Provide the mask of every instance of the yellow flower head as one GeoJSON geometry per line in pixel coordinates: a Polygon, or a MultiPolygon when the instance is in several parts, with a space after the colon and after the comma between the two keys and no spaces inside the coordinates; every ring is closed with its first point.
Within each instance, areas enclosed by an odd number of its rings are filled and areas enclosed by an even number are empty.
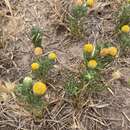
{"type": "Polygon", "coordinates": [[[103,48],[100,52],[100,56],[107,56],[109,53],[109,49],[107,48],[103,48]]]}
{"type": "Polygon", "coordinates": [[[88,43],[84,45],[83,50],[84,52],[88,53],[92,53],[94,49],[94,46],[90,43],[88,43]]]}
{"type": "Polygon", "coordinates": [[[56,53],[52,52],[50,54],[49,52],[48,58],[51,60],[56,60],[57,58],[57,57],[56,53]]]}
{"type": "Polygon", "coordinates": [[[37,63],[32,63],[31,66],[32,70],[34,71],[39,69],[40,65],[37,63]]]}
{"type": "Polygon", "coordinates": [[[109,50],[109,54],[112,56],[116,56],[118,51],[116,47],[110,47],[109,50]]]}
{"type": "Polygon", "coordinates": [[[86,2],[89,7],[93,7],[94,5],[94,0],[87,0],[87,2],[86,2]]]}
{"type": "Polygon", "coordinates": [[[130,31],[130,27],[128,25],[124,25],[121,27],[121,31],[127,33],[130,31]]]}
{"type": "Polygon", "coordinates": [[[97,64],[96,60],[90,60],[87,65],[89,69],[90,68],[92,69],[96,68],[97,64]]]}
{"type": "Polygon", "coordinates": [[[34,53],[37,57],[38,56],[42,55],[43,51],[43,49],[39,47],[37,47],[34,49],[34,53]]]}
{"type": "Polygon", "coordinates": [[[40,96],[41,95],[42,95],[46,92],[47,88],[46,84],[45,84],[41,82],[36,82],[33,87],[33,93],[40,96]]]}

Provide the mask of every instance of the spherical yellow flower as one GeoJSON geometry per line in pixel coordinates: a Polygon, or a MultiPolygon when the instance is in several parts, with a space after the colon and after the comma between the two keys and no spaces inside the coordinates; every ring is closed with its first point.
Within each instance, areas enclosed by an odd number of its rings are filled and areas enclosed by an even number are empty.
{"type": "Polygon", "coordinates": [[[33,93],[40,96],[41,95],[42,95],[46,92],[47,88],[46,84],[45,84],[41,82],[36,82],[33,87],[33,93]]]}
{"type": "Polygon", "coordinates": [[[109,53],[109,49],[107,48],[103,48],[100,52],[100,56],[107,56],[109,53]]]}
{"type": "Polygon", "coordinates": [[[34,53],[37,57],[38,56],[42,55],[43,51],[43,49],[39,47],[37,47],[34,49],[34,53]]]}
{"type": "Polygon", "coordinates": [[[40,65],[37,63],[32,63],[31,66],[32,70],[34,71],[39,69],[40,65]]]}
{"type": "Polygon", "coordinates": [[[93,7],[94,5],[94,0],[87,0],[87,2],[86,2],[89,7],[93,7]]]}
{"type": "Polygon", "coordinates": [[[56,60],[57,58],[57,57],[56,53],[52,52],[50,54],[49,52],[48,58],[51,60],[56,60]]]}
{"type": "Polygon", "coordinates": [[[121,31],[127,33],[130,31],[130,27],[128,25],[124,25],[121,27],[121,31]]]}
{"type": "Polygon", "coordinates": [[[109,50],[109,54],[112,56],[116,56],[118,51],[116,47],[110,47],[109,50]]]}
{"type": "Polygon", "coordinates": [[[83,50],[84,52],[88,53],[92,53],[94,49],[94,46],[90,43],[88,43],[84,45],[83,50]]]}
{"type": "Polygon", "coordinates": [[[87,65],[89,69],[90,68],[92,69],[96,68],[97,64],[96,60],[90,60],[87,65]]]}

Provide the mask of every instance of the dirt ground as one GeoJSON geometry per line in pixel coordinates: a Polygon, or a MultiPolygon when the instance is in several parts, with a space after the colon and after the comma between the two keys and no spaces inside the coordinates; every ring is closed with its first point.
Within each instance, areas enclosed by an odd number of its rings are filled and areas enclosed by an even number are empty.
{"type": "MultiPolygon", "coordinates": [[[[118,44],[112,33],[116,25],[115,13],[120,7],[123,1],[119,0],[98,0],[94,8],[89,10],[89,14],[86,20],[85,26],[87,29],[86,33],[86,37],[82,40],[77,40],[70,37],[65,29],[56,18],[54,9],[57,5],[60,9],[60,5],[58,6],[56,0],[10,0],[10,4],[12,9],[13,16],[12,17],[4,1],[0,1],[0,70],[0,79],[14,82],[18,82],[20,80],[30,72],[30,65],[34,58],[33,53],[33,46],[30,39],[30,31],[33,26],[38,26],[42,29],[44,33],[42,46],[45,48],[45,53],[49,51],[56,51],[59,61],[63,65],[60,67],[64,67],[72,71],[76,71],[77,65],[81,63],[82,57],[82,46],[86,41],[90,41],[95,44],[103,41],[103,40],[108,41],[108,40],[118,47],[118,44]]],[[[0,103],[0,130],[69,130],[130,130],[130,89],[127,82],[130,77],[130,60],[129,53],[127,57],[123,58],[118,57],[112,65],[109,70],[106,71],[106,77],[112,86],[111,91],[105,91],[101,93],[94,94],[90,94],[83,98],[86,98],[85,102],[81,103],[81,107],[77,108],[73,105],[72,100],[68,97],[65,94],[62,87],[62,83],[57,83],[52,89],[50,86],[50,91],[48,94],[48,99],[50,102],[50,107],[45,110],[44,117],[39,121],[33,119],[31,115],[21,107],[17,105],[16,101],[12,98],[8,101],[4,103],[0,103]],[[120,70],[121,74],[121,78],[117,80],[110,80],[111,78],[112,72],[116,71],[120,70]]],[[[62,0],[58,3],[63,3],[66,5],[71,0],[62,0]]],[[[54,75],[54,79],[61,79],[65,76],[60,76],[54,75]]]]}

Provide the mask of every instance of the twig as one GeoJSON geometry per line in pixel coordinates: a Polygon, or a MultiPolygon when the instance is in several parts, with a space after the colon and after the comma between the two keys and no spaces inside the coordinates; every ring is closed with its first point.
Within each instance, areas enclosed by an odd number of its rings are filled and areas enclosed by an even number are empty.
{"type": "Polygon", "coordinates": [[[126,119],[130,122],[130,118],[127,116],[125,112],[122,112],[122,113],[126,119]]]}

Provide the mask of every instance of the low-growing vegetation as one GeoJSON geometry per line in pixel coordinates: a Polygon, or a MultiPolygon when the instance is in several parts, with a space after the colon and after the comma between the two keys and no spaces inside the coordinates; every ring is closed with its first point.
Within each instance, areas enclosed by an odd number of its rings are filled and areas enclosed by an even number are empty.
{"type": "MultiPolygon", "coordinates": [[[[129,99],[129,88],[130,84],[129,75],[129,65],[130,43],[130,1],[128,0],[120,4],[119,2],[111,1],[107,2],[96,0],[73,0],[69,2],[65,0],[57,1],[51,1],[47,0],[38,2],[37,3],[32,0],[31,9],[34,5],[34,11],[30,14],[36,13],[36,17],[31,20],[32,24],[28,19],[24,20],[31,26],[25,31],[23,27],[21,33],[18,33],[21,37],[17,39],[13,33],[9,39],[3,39],[9,43],[2,47],[0,54],[0,71],[1,75],[0,86],[0,105],[1,109],[0,124],[0,129],[7,125],[18,130],[39,130],[43,129],[50,130],[99,130],[109,129],[113,130],[118,129],[129,129],[129,117],[126,113],[129,107],[129,100],[124,102],[124,97],[129,99]],[[39,11],[44,4],[47,5],[44,10],[43,17],[39,11]],[[14,71],[13,79],[6,78],[11,75],[14,71]],[[42,28],[43,19],[45,19],[46,23],[42,28]],[[11,45],[14,41],[18,43],[18,45],[11,45]],[[11,48],[12,49],[6,50],[10,44],[11,48]],[[25,38],[27,43],[22,44],[25,38]],[[46,8],[50,8],[49,12],[46,8]],[[32,22],[35,18],[36,22],[32,22]],[[116,8],[115,13],[113,10],[116,8]],[[46,29],[43,31],[43,27],[46,29]],[[11,68],[12,65],[15,68],[11,68]],[[120,119],[115,119],[115,117],[120,119]]],[[[13,7],[10,6],[10,1],[4,0],[0,3],[0,18],[6,17],[15,21],[15,17],[20,13],[13,15],[13,7]],[[10,13],[2,14],[4,13],[1,9],[3,6],[7,8],[10,13]]],[[[5,27],[5,31],[0,37],[0,45],[7,30],[5,27]]],[[[26,2],[30,5],[29,1],[24,1],[26,2]]],[[[24,13],[28,12],[26,9],[24,13]]]]}

